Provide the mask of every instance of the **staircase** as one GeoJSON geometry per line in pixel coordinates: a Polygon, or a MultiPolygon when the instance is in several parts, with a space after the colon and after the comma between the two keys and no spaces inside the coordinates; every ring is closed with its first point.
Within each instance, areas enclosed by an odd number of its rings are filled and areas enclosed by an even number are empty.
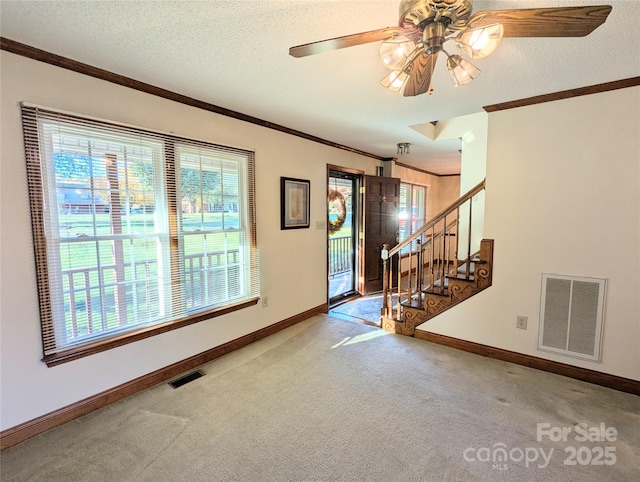
{"type": "Polygon", "coordinates": [[[413,336],[416,327],[441,313],[492,285],[493,251],[493,240],[483,239],[479,244],[479,250],[472,254],[473,212],[473,198],[485,189],[486,182],[482,181],[413,234],[391,249],[386,244],[382,252],[384,276],[383,297],[383,306],[381,310],[382,328],[389,332],[413,336]],[[394,297],[397,302],[393,305],[394,297]]]}

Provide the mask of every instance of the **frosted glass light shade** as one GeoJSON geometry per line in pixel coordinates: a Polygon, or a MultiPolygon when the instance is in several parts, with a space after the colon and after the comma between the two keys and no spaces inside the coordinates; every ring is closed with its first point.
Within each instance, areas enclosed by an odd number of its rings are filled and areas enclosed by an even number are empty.
{"type": "Polygon", "coordinates": [[[380,60],[384,66],[391,70],[401,70],[406,61],[414,50],[416,45],[413,41],[409,40],[401,36],[386,40],[381,43],[379,51],[380,60]]]}
{"type": "Polygon", "coordinates": [[[404,85],[408,79],[410,75],[405,71],[393,71],[380,81],[381,85],[386,88],[393,92],[398,92],[404,85]]]}
{"type": "Polygon", "coordinates": [[[476,59],[486,57],[494,52],[502,39],[504,30],[502,24],[493,24],[487,26],[463,31],[458,34],[456,38],[456,44],[460,49],[464,53],[471,58],[476,59]]]}
{"type": "Polygon", "coordinates": [[[458,55],[448,56],[447,63],[447,67],[450,73],[453,82],[455,86],[463,85],[468,83],[479,76],[480,70],[472,64],[458,55]]]}

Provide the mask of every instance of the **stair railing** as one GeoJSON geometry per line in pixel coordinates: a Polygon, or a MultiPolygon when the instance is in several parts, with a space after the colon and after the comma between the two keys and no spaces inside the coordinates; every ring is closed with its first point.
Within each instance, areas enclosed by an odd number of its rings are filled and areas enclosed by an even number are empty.
{"type": "Polygon", "coordinates": [[[424,293],[446,294],[447,277],[453,274],[467,279],[471,279],[473,197],[485,189],[485,180],[477,185],[393,248],[385,244],[382,252],[383,266],[383,304],[381,316],[401,320],[401,304],[406,303],[415,306],[421,306],[424,293]],[[461,227],[466,221],[466,256],[464,260],[458,259],[458,234],[462,232],[461,227]],[[461,208],[468,203],[468,219],[461,219],[461,208]],[[394,310],[392,293],[395,287],[397,291],[396,306],[394,310]],[[457,273],[461,262],[466,267],[462,273],[457,273]]]}

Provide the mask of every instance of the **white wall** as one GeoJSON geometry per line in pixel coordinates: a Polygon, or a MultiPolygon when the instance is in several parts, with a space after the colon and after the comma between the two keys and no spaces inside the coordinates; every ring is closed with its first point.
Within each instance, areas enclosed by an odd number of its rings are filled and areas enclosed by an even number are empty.
{"type": "Polygon", "coordinates": [[[2,139],[0,165],[0,212],[1,216],[0,257],[1,429],[7,429],[274,323],[323,304],[327,301],[326,272],[326,163],[363,170],[368,174],[375,174],[376,160],[166,100],[4,52],[1,56],[1,113],[2,139]],[[253,149],[256,153],[257,237],[260,250],[262,295],[269,297],[269,307],[256,306],[51,368],[42,363],[38,307],[23,143],[19,105],[20,100],[50,107],[232,146],[253,149]],[[311,228],[280,231],[280,176],[311,179],[311,228]],[[316,222],[322,222],[322,227],[316,230],[316,222]]]}
{"type": "Polygon", "coordinates": [[[487,112],[482,112],[439,121],[435,127],[435,139],[442,139],[461,138],[461,168],[460,195],[463,195],[483,180],[486,174],[487,137],[488,117],[487,112]]]}
{"type": "Polygon", "coordinates": [[[420,327],[425,330],[633,379],[640,380],[640,157],[640,86],[498,112],[489,115],[485,230],[485,237],[495,239],[493,286],[420,327]],[[541,273],[550,273],[606,278],[608,282],[605,304],[604,335],[601,364],[537,351],[541,273]],[[529,316],[527,331],[515,328],[517,315],[529,316]]]}
{"type": "MultiPolygon", "coordinates": [[[[481,112],[438,122],[436,126],[436,138],[445,139],[457,137],[461,139],[462,150],[461,157],[461,173],[459,195],[461,197],[486,178],[488,116],[486,112],[481,112]]],[[[481,192],[472,198],[472,207],[471,254],[479,251],[480,242],[484,237],[484,225],[485,193],[481,192]]],[[[460,209],[460,217],[458,241],[458,259],[464,259],[468,256],[469,236],[468,223],[470,204],[466,202],[460,209]]]]}

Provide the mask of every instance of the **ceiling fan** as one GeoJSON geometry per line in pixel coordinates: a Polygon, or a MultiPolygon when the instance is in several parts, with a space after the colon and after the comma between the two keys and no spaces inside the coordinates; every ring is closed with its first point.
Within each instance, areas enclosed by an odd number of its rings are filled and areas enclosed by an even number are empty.
{"type": "Polygon", "coordinates": [[[380,49],[381,62],[392,72],[380,81],[384,87],[397,92],[404,88],[404,96],[416,96],[430,91],[432,76],[439,53],[443,52],[447,57],[446,63],[453,82],[456,86],[468,83],[480,74],[480,70],[459,54],[450,55],[444,48],[445,42],[452,41],[466,55],[472,59],[484,58],[494,52],[503,37],[579,37],[587,35],[603,23],[613,7],[607,5],[497,10],[489,10],[472,13],[472,0],[402,0],[399,9],[399,23],[397,27],[389,27],[290,47],[289,54],[294,57],[303,57],[324,52],[383,40],[380,49]]]}

